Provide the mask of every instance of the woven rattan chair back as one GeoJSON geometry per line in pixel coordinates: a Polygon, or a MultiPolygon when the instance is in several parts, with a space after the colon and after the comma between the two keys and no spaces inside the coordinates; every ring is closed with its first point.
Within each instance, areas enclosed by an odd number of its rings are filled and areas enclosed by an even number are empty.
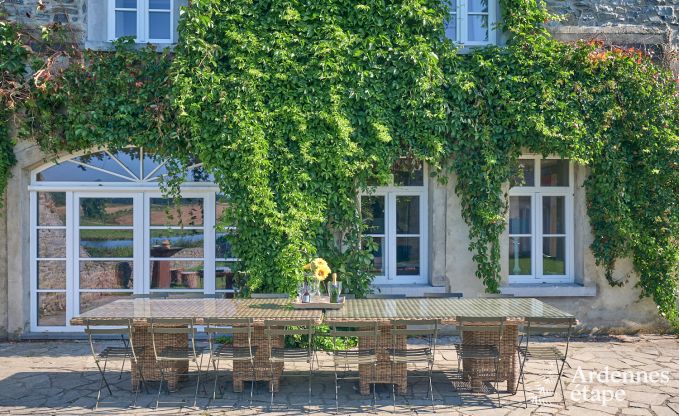
{"type": "Polygon", "coordinates": [[[205,332],[208,336],[210,351],[214,351],[214,345],[218,337],[227,336],[233,337],[236,335],[244,335],[247,339],[247,345],[251,355],[252,353],[252,345],[253,323],[252,319],[248,318],[207,318],[204,320],[205,324],[205,332]]]}
{"type": "Polygon", "coordinates": [[[504,331],[504,326],[506,319],[505,317],[457,317],[458,331],[462,343],[464,344],[464,333],[467,332],[483,333],[491,337],[497,334],[499,346],[501,344],[504,331]]]}

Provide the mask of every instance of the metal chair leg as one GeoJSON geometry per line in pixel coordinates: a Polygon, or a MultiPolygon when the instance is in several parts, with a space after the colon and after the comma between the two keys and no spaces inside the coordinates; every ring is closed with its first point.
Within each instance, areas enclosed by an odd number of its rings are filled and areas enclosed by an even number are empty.
{"type": "Polygon", "coordinates": [[[270,365],[270,372],[271,376],[270,383],[271,397],[270,406],[272,409],[274,402],[274,369],[273,362],[271,362],[270,365]]]}
{"type": "Polygon", "coordinates": [[[98,406],[101,396],[101,391],[104,384],[112,397],[112,392],[110,387],[105,377],[105,372],[106,368],[107,360],[105,360],[103,370],[99,362],[100,361],[95,361],[101,375],[97,396],[94,409],[97,410],[98,406]]]}
{"type": "Polygon", "coordinates": [[[311,380],[312,382],[313,362],[313,356],[312,356],[309,363],[308,384],[308,396],[307,411],[310,412],[311,401],[312,393],[312,385],[311,380]]]}
{"type": "Polygon", "coordinates": [[[435,412],[435,404],[433,392],[432,374],[433,368],[433,361],[429,366],[428,376],[429,380],[429,392],[431,396],[432,408],[432,412],[435,412]]]}
{"type": "MultiPolygon", "coordinates": [[[[123,378],[122,377],[127,356],[123,356],[123,359],[121,367],[119,376],[119,380],[123,378]]],[[[127,340],[124,335],[121,334],[121,338],[124,348],[129,348],[129,345],[127,340]]]]}
{"type": "MultiPolygon", "coordinates": [[[[376,412],[376,400],[377,402],[376,393],[376,383],[372,382],[373,388],[373,411],[376,412]]],[[[372,376],[372,381],[376,381],[376,363],[373,363],[372,376]]]]}
{"type": "Polygon", "coordinates": [[[521,383],[524,397],[524,408],[528,407],[526,391],[525,386],[525,366],[526,358],[525,356],[522,360],[520,356],[520,367],[519,380],[517,383],[517,390],[518,388],[518,383],[521,383]]]}
{"type": "MultiPolygon", "coordinates": [[[[212,360],[213,369],[215,373],[214,381],[213,386],[213,390],[212,401],[216,401],[216,394],[218,382],[218,378],[219,374],[218,369],[219,369],[218,360],[212,360]]],[[[210,403],[211,402],[208,402],[208,407],[210,403]]]]}
{"type": "Polygon", "coordinates": [[[393,410],[395,413],[396,411],[396,406],[395,389],[394,370],[394,363],[392,359],[391,366],[391,371],[390,371],[392,390],[393,410]]]}
{"type": "Polygon", "coordinates": [[[334,371],[335,391],[336,411],[337,416],[338,414],[339,416],[339,410],[338,391],[338,381],[337,364],[335,360],[334,365],[334,371]]]}
{"type": "Polygon", "coordinates": [[[196,359],[194,362],[196,364],[198,372],[196,384],[196,390],[195,388],[193,407],[196,408],[197,406],[197,401],[198,391],[200,387],[201,370],[201,366],[196,359]]]}
{"type": "Polygon", "coordinates": [[[162,386],[164,379],[164,373],[162,365],[160,367],[159,365],[160,378],[158,391],[157,395],[156,410],[158,410],[160,402],[160,397],[162,390],[162,386]]]}
{"type": "Polygon", "coordinates": [[[498,407],[502,407],[500,400],[499,385],[499,372],[500,366],[499,368],[500,363],[500,359],[496,357],[495,361],[496,371],[495,384],[495,388],[497,395],[498,407]]]}
{"type": "Polygon", "coordinates": [[[250,395],[249,408],[252,408],[254,390],[255,386],[256,378],[256,372],[254,364],[254,361],[251,361],[252,374],[251,387],[250,395]]]}
{"type": "MultiPolygon", "coordinates": [[[[558,361],[556,363],[558,371],[557,380],[557,385],[560,386],[561,391],[562,395],[562,400],[564,407],[564,409],[567,409],[567,406],[563,387],[563,383],[562,378],[564,366],[565,366],[566,362],[567,361],[563,360],[560,369],[558,361]]],[[[556,389],[556,385],[554,391],[555,394],[556,389]]]]}

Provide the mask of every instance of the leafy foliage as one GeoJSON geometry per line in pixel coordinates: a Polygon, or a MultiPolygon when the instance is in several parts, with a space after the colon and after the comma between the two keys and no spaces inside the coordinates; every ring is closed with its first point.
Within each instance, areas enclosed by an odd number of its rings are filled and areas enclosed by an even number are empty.
{"type": "MultiPolygon", "coordinates": [[[[293,291],[302,276],[302,265],[315,256],[325,257],[353,292],[360,296],[369,291],[370,247],[362,247],[362,229],[356,194],[374,180],[385,181],[398,158],[427,162],[442,182],[454,172],[477,272],[489,292],[497,292],[500,280],[500,238],[506,226],[506,184],[521,152],[563,156],[590,167],[584,183],[587,193],[587,211],[595,238],[591,249],[613,285],[612,271],[618,258],[632,258],[641,295],[653,297],[661,314],[679,328],[676,307],[679,217],[677,206],[679,190],[679,98],[673,77],[637,51],[612,48],[599,43],[563,44],[551,38],[543,24],[555,18],[536,0],[500,0],[507,45],[475,49],[461,56],[443,34],[445,7],[437,0],[408,0],[401,2],[329,0],[320,4],[290,0],[195,0],[183,14],[180,24],[180,42],[172,55],[119,42],[114,52],[89,52],[60,66],[41,64],[34,77],[34,88],[22,103],[26,113],[21,129],[51,153],[101,146],[141,145],[179,160],[175,173],[190,155],[200,158],[234,206],[219,223],[239,227],[232,246],[249,276],[247,291],[293,291]]],[[[0,25],[0,47],[18,53],[15,30],[0,25]]],[[[0,150],[0,179],[8,180],[4,168],[14,162],[10,146],[0,150]]],[[[180,178],[167,182],[168,190],[177,196],[180,178]]],[[[16,55],[19,63],[28,57],[16,55]]]]}

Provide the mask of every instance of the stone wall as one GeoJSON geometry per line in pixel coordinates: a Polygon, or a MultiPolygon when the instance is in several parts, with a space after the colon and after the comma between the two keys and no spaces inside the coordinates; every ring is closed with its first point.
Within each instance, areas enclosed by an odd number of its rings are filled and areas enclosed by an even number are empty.
{"type": "Polygon", "coordinates": [[[679,50],[679,0],[674,0],[547,0],[547,4],[553,12],[561,15],[566,19],[559,24],[569,26],[598,27],[630,25],[658,29],[663,32],[669,32],[671,44],[675,50],[679,50]]]}
{"type": "MultiPolygon", "coordinates": [[[[88,0],[0,0],[0,7],[3,7],[12,19],[25,24],[33,26],[40,26],[51,23],[70,23],[76,37],[80,42],[84,41],[86,32],[87,18],[87,6],[88,0]]],[[[108,0],[95,0],[103,2],[108,0]]]]}

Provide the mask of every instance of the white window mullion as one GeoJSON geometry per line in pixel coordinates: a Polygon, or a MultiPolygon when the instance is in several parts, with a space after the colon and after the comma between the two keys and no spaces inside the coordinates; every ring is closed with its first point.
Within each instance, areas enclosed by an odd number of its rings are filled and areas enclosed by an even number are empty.
{"type": "Polygon", "coordinates": [[[70,326],[70,320],[78,313],[79,305],[77,294],[79,288],[78,269],[77,263],[78,259],[76,248],[79,247],[78,240],[78,232],[77,234],[79,220],[77,199],[73,192],[66,192],[66,266],[66,326],[70,326]]]}
{"type": "Polygon", "coordinates": [[[144,264],[144,231],[146,227],[145,222],[144,197],[144,193],[138,193],[134,195],[133,204],[133,223],[134,227],[133,236],[133,253],[134,257],[133,264],[133,294],[143,294],[148,292],[144,282],[149,279],[144,278],[149,275],[144,264]]]}
{"type": "Polygon", "coordinates": [[[203,223],[204,227],[204,258],[203,287],[204,293],[209,294],[215,293],[215,288],[216,284],[215,280],[216,276],[215,250],[216,238],[216,197],[215,193],[209,193],[204,195],[203,223]]]}
{"type": "Polygon", "coordinates": [[[543,262],[542,247],[543,243],[542,221],[542,194],[537,191],[532,198],[533,226],[533,262],[532,260],[533,270],[532,277],[535,279],[542,279],[543,262]]]}
{"type": "Polygon", "coordinates": [[[151,275],[152,271],[150,267],[150,259],[149,261],[150,253],[150,205],[151,193],[144,193],[143,201],[142,242],[141,244],[142,248],[141,259],[143,266],[142,268],[143,272],[143,293],[147,294],[150,293],[150,286],[152,277],[151,275]]]}
{"type": "Polygon", "coordinates": [[[143,43],[147,42],[149,38],[148,27],[148,0],[137,0],[138,16],[137,20],[138,42],[143,43]]]}
{"type": "Polygon", "coordinates": [[[38,200],[36,191],[31,191],[29,194],[29,204],[30,210],[29,214],[30,238],[29,237],[30,245],[30,291],[30,321],[31,331],[36,331],[38,318],[37,309],[37,286],[37,232],[38,234],[37,224],[38,200]]]}
{"type": "Polygon", "coordinates": [[[386,223],[385,232],[386,236],[385,240],[385,244],[388,254],[385,260],[385,271],[387,276],[387,280],[394,280],[396,277],[397,266],[396,235],[396,195],[392,192],[386,193],[385,208],[386,223]]]}

